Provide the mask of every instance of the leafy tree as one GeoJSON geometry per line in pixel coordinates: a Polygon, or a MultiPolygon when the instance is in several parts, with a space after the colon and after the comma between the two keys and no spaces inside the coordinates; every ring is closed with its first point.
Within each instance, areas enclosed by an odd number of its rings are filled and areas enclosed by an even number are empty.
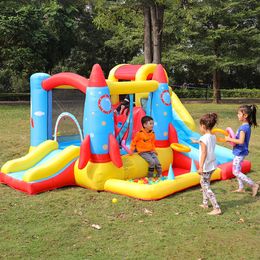
{"type": "Polygon", "coordinates": [[[102,33],[107,35],[107,39],[105,41],[105,47],[112,51],[116,58],[115,60],[116,64],[129,62],[136,56],[142,55],[142,39],[141,37],[142,33],[142,29],[140,25],[142,22],[142,17],[139,9],[133,6],[129,6],[128,1],[113,1],[97,0],[93,6],[93,22],[102,33]]]}
{"type": "MultiPolygon", "coordinates": [[[[34,52],[34,50],[39,42],[40,38],[42,37],[41,41],[47,40],[40,32],[35,35],[31,29],[32,25],[38,28],[39,24],[38,19],[39,14],[35,8],[31,6],[22,6],[24,5],[13,3],[16,1],[11,1],[8,6],[1,2],[0,11],[0,32],[1,36],[0,40],[1,50],[0,48],[1,72],[1,81],[6,83],[5,75],[9,76],[9,86],[11,83],[12,79],[26,73],[35,67],[39,67],[39,54],[34,52]]],[[[44,60],[42,62],[44,65],[44,60]]]]}
{"type": "MultiPolygon", "coordinates": [[[[24,86],[16,86],[16,82],[23,82],[28,79],[30,74],[36,71],[43,71],[51,73],[52,69],[58,61],[65,58],[70,52],[71,47],[74,43],[73,33],[76,25],[75,20],[71,13],[78,11],[72,6],[61,6],[58,2],[54,1],[5,1],[0,3],[0,32],[1,36],[0,41],[0,83],[5,91],[18,91],[23,90],[24,86]]],[[[24,90],[28,90],[28,85],[24,90]]]]}
{"type": "Polygon", "coordinates": [[[254,85],[259,79],[259,35],[259,3],[255,0],[229,0],[225,1],[199,0],[118,0],[111,1],[103,0],[26,0],[16,1],[0,1],[0,91],[19,91],[28,90],[28,79],[30,74],[39,71],[53,73],[66,70],[73,71],[83,75],[89,75],[93,63],[100,63],[106,73],[115,65],[122,63],[163,62],[169,72],[175,71],[174,75],[177,82],[196,82],[203,80],[208,82],[213,81],[216,102],[220,101],[220,84],[238,84],[243,87],[254,85]]]}
{"type": "MultiPolygon", "coordinates": [[[[122,46],[124,46],[127,52],[133,50],[137,56],[144,54],[144,59],[145,63],[161,63],[162,43],[163,22],[163,18],[166,1],[162,0],[135,0],[113,1],[97,0],[95,6],[97,13],[97,15],[94,19],[95,24],[97,24],[99,28],[102,28],[106,30],[110,29],[114,35],[112,39],[113,43],[118,43],[122,46]]],[[[110,45],[112,42],[108,42],[110,45]]]]}
{"type": "Polygon", "coordinates": [[[259,26],[258,22],[259,8],[258,1],[252,0],[245,1],[243,0],[238,1],[234,0],[224,1],[202,0],[187,1],[179,3],[183,5],[178,15],[181,22],[178,24],[180,31],[180,38],[174,41],[176,42],[175,48],[170,48],[168,57],[170,57],[178,63],[186,66],[186,70],[194,64],[199,65],[202,71],[212,74],[214,97],[215,102],[219,102],[221,98],[220,87],[222,73],[226,73],[239,67],[248,68],[255,68],[259,62],[259,56],[256,54],[259,53],[259,26]]]}

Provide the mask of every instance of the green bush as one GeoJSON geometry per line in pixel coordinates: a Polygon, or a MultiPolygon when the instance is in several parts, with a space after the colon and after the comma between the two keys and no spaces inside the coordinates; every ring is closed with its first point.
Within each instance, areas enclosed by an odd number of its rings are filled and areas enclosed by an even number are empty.
{"type": "MultiPolygon", "coordinates": [[[[175,88],[174,91],[180,99],[181,98],[191,98],[206,99],[206,97],[210,99],[213,97],[213,90],[211,89],[199,88],[188,88],[184,89],[180,88],[175,88]]],[[[222,89],[221,92],[221,97],[224,98],[260,98],[260,89],[222,89]]],[[[29,101],[30,99],[30,93],[0,93],[0,101],[29,101]]]]}
{"type": "Polygon", "coordinates": [[[30,99],[30,93],[0,93],[0,101],[29,101],[30,99]]]}
{"type": "Polygon", "coordinates": [[[221,90],[221,96],[224,98],[260,98],[260,89],[225,89],[221,90]]]}
{"type": "MultiPolygon", "coordinates": [[[[213,97],[213,91],[212,89],[200,88],[175,88],[174,91],[178,96],[180,98],[199,98],[204,99],[213,97]]],[[[260,98],[260,89],[222,89],[221,92],[221,97],[224,98],[260,98]]]]}

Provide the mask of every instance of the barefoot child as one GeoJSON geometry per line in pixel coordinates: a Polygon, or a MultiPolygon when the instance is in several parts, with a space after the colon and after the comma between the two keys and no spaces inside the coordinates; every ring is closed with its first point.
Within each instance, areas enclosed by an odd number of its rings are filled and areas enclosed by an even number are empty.
{"type": "Polygon", "coordinates": [[[225,137],[227,142],[232,142],[236,144],[233,149],[234,158],[233,161],[233,173],[236,177],[238,181],[239,187],[233,192],[245,192],[244,187],[244,183],[248,184],[252,189],[252,196],[256,196],[259,188],[259,184],[257,184],[251,179],[241,172],[241,166],[242,162],[249,152],[248,148],[250,139],[251,132],[251,128],[252,124],[255,128],[257,126],[256,117],[256,111],[257,107],[254,105],[243,105],[239,107],[237,116],[239,121],[241,122],[241,126],[238,129],[235,138],[225,137]]]}
{"type": "Polygon", "coordinates": [[[200,184],[201,184],[203,196],[203,203],[199,206],[207,210],[208,206],[208,201],[209,199],[213,207],[212,211],[207,214],[212,215],[220,215],[221,211],[220,207],[213,192],[210,187],[210,182],[211,176],[214,171],[217,167],[216,162],[215,153],[214,153],[216,141],[216,136],[211,133],[211,131],[217,122],[217,114],[213,113],[209,113],[202,116],[200,120],[200,130],[203,135],[201,136],[199,140],[191,140],[194,142],[199,143],[199,167],[198,172],[201,176],[200,184]]]}
{"type": "Polygon", "coordinates": [[[135,151],[135,147],[140,156],[145,160],[146,160],[149,165],[148,172],[148,176],[149,178],[153,177],[153,174],[156,167],[157,173],[157,177],[161,177],[162,173],[162,168],[160,163],[157,157],[157,154],[155,150],[155,135],[153,131],[154,122],[152,117],[148,116],[144,116],[141,120],[141,122],[143,127],[135,136],[131,143],[130,147],[131,151],[135,151]]]}

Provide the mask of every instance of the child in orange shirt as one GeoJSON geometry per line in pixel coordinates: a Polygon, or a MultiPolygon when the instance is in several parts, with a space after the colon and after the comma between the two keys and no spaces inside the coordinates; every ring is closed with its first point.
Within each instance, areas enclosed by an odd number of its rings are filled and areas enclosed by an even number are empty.
{"type": "Polygon", "coordinates": [[[160,163],[157,157],[157,154],[155,150],[155,135],[153,131],[154,122],[152,117],[148,116],[144,116],[141,120],[142,126],[143,126],[141,130],[137,133],[131,143],[130,148],[133,152],[136,149],[139,155],[145,160],[146,160],[149,165],[148,170],[148,176],[149,178],[153,177],[154,170],[156,169],[157,173],[157,177],[161,177],[162,173],[162,168],[160,163]]]}

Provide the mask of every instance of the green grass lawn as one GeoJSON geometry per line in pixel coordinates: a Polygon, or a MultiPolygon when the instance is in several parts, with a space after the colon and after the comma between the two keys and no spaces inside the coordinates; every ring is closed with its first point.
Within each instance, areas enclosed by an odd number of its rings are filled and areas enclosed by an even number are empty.
{"type": "MultiPolygon", "coordinates": [[[[237,187],[236,179],[214,182],[212,187],[223,210],[223,216],[208,216],[204,210],[198,207],[202,199],[200,188],[196,187],[173,195],[162,200],[147,202],[104,192],[99,193],[78,187],[68,187],[32,196],[16,191],[4,185],[0,185],[0,259],[259,259],[260,254],[259,239],[260,210],[259,195],[252,199],[249,188],[246,194],[234,194],[229,191],[237,187]],[[97,224],[101,226],[100,230],[93,228],[91,224],[97,224]],[[114,198],[119,199],[115,205],[110,201],[114,198]]],[[[0,105],[0,143],[0,167],[8,160],[25,155],[29,147],[29,105],[0,105]]],[[[191,104],[185,104],[197,123],[199,117],[206,112],[217,112],[220,118],[218,127],[223,128],[230,126],[235,130],[239,125],[236,115],[237,105],[191,104]]],[[[252,172],[248,175],[255,180],[260,180],[260,129],[253,129],[248,159],[252,161],[252,172]]],[[[257,117],[260,124],[260,110],[257,117]]]]}

